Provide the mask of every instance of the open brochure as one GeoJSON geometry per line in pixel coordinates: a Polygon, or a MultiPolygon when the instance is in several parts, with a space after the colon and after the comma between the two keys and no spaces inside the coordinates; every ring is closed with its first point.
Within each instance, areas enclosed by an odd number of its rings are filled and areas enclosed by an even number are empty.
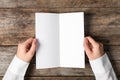
{"type": "Polygon", "coordinates": [[[36,53],[36,68],[39,69],[51,68],[60,67],[77,68],[84,68],[85,66],[84,47],[83,49],[84,31],[84,13],[82,12],[74,12],[72,13],[36,13],[35,16],[35,24],[36,38],[37,38],[39,43],[38,46],[36,53]]]}

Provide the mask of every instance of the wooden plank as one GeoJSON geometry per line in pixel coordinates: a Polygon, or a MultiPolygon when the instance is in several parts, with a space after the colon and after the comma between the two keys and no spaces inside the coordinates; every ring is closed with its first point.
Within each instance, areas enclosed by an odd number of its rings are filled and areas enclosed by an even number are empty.
{"type": "Polygon", "coordinates": [[[98,1],[90,0],[0,0],[0,8],[68,8],[69,6],[69,8],[73,7],[71,8],[86,7],[99,7],[97,8],[104,7],[120,7],[120,1],[118,0],[111,0],[113,1],[109,0],[96,0],[98,1]]]}
{"type": "Polygon", "coordinates": [[[120,60],[120,46],[104,46],[104,49],[105,51],[108,55],[110,59],[111,60],[115,61],[116,60],[120,60]]]}
{"type": "Polygon", "coordinates": [[[34,33],[34,29],[33,31],[34,26],[32,24],[31,26],[31,21],[32,15],[29,19],[29,23],[27,22],[28,20],[27,20],[29,16],[30,15],[25,14],[27,15],[25,15],[23,13],[19,13],[19,14],[16,13],[17,11],[17,9],[11,9],[13,10],[9,9],[1,9],[0,12],[0,37],[1,35],[0,39],[1,39],[0,45],[4,45],[3,44],[7,45],[11,45],[13,44],[14,46],[14,42],[17,46],[18,43],[26,40],[27,38],[32,37],[33,37],[34,33]],[[20,14],[21,14],[22,15],[18,15],[20,14]],[[25,16],[25,18],[23,17],[25,16]]]}
{"type": "Polygon", "coordinates": [[[35,33],[35,12],[42,12],[40,11],[47,12],[66,12],[81,11],[85,11],[85,33],[86,35],[90,35],[103,42],[104,44],[109,45],[120,45],[120,27],[119,28],[120,22],[119,24],[120,18],[120,8],[101,8],[100,9],[96,8],[68,8],[62,9],[64,8],[52,9],[46,9],[42,8],[44,9],[0,9],[0,45],[16,45],[20,42],[22,42],[26,40],[26,39],[30,37],[34,37],[35,33]]]}
{"type": "MultiPolygon", "coordinates": [[[[30,65],[27,71],[26,76],[28,77],[32,76],[33,77],[37,76],[35,77],[40,76],[44,76],[42,77],[49,76],[54,76],[52,77],[57,76],[69,76],[67,77],[74,76],[93,76],[94,75],[90,66],[89,63],[86,63],[86,65],[85,69],[73,68],[57,68],[45,69],[39,70],[41,69],[36,69],[35,64],[30,64],[30,65]]],[[[120,76],[120,61],[112,61],[112,64],[117,75],[118,76],[120,76]]],[[[0,76],[3,76],[5,73],[9,65],[10,64],[0,64],[0,76]]]]}
{"type": "MultiPolygon", "coordinates": [[[[44,80],[42,79],[47,80],[95,80],[95,77],[91,77],[85,76],[83,77],[25,77],[25,80],[44,80]]],[[[120,79],[120,77],[118,77],[118,80],[120,79]]]]}
{"type": "Polygon", "coordinates": [[[0,0],[0,8],[13,8],[17,7],[17,2],[18,4],[17,0],[0,0]]]}
{"type": "Polygon", "coordinates": [[[26,77],[25,80],[95,80],[95,78],[93,77],[26,77]]]}
{"type": "MultiPolygon", "coordinates": [[[[95,80],[95,77],[92,77],[85,76],[81,77],[25,77],[25,80],[95,80]]],[[[118,80],[120,79],[120,76],[116,77],[118,78],[118,80]]],[[[2,80],[3,77],[0,77],[0,80],[2,80]]]]}
{"type": "MultiPolygon", "coordinates": [[[[93,77],[25,77],[25,80],[95,80],[95,78],[93,77]]],[[[3,77],[0,77],[0,80],[2,80],[3,77]]]]}
{"type": "Polygon", "coordinates": [[[67,7],[71,8],[72,6],[72,8],[81,7],[120,7],[120,1],[118,0],[111,0],[113,1],[109,0],[95,0],[97,1],[91,0],[24,0],[26,1],[22,0],[18,0],[18,7],[21,8],[67,8],[65,7],[69,8],[67,7]]]}
{"type": "Polygon", "coordinates": [[[11,62],[14,57],[14,55],[15,55],[17,50],[17,46],[0,46],[0,64],[6,64],[7,62],[7,64],[11,62]]]}

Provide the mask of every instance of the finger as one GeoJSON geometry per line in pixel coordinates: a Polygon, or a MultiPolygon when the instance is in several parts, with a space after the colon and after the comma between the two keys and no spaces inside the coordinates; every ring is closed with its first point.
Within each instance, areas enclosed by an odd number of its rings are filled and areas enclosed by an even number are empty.
{"type": "Polygon", "coordinates": [[[90,44],[87,38],[85,38],[84,41],[84,46],[87,56],[89,56],[92,52],[90,46],[89,47],[90,44]]]}
{"type": "Polygon", "coordinates": [[[93,47],[98,44],[93,38],[89,36],[90,37],[86,37],[93,47]]]}
{"type": "Polygon", "coordinates": [[[33,38],[31,38],[27,39],[23,44],[23,47],[26,52],[28,52],[29,51],[32,44],[33,38]]]}
{"type": "Polygon", "coordinates": [[[31,47],[29,51],[30,54],[34,55],[36,48],[37,45],[36,44],[37,40],[35,38],[32,43],[31,47]]]}
{"type": "Polygon", "coordinates": [[[27,39],[24,43],[24,44],[28,45],[32,43],[33,39],[34,38],[31,38],[27,39]]]}

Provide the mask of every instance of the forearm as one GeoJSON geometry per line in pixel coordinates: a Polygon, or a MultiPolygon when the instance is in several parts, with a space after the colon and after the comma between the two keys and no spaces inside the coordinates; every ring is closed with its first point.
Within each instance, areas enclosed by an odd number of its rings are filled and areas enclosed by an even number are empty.
{"type": "Polygon", "coordinates": [[[107,55],[108,54],[104,54],[103,56],[97,59],[90,61],[90,64],[95,75],[96,80],[117,80],[117,78],[111,64],[109,59],[107,55]]]}
{"type": "Polygon", "coordinates": [[[8,68],[3,78],[3,80],[24,80],[24,77],[27,69],[29,65],[29,63],[23,61],[17,57],[15,56],[8,68]]]}

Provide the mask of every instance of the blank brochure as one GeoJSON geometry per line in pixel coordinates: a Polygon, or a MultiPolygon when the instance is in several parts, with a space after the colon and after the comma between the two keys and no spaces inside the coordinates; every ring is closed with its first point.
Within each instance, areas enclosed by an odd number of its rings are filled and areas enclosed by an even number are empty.
{"type": "Polygon", "coordinates": [[[59,67],[76,68],[84,68],[85,66],[84,47],[83,49],[84,31],[84,13],[82,12],[75,12],[71,13],[36,13],[35,16],[35,25],[36,37],[38,40],[38,46],[36,52],[36,67],[37,69],[54,68],[59,67]]]}

